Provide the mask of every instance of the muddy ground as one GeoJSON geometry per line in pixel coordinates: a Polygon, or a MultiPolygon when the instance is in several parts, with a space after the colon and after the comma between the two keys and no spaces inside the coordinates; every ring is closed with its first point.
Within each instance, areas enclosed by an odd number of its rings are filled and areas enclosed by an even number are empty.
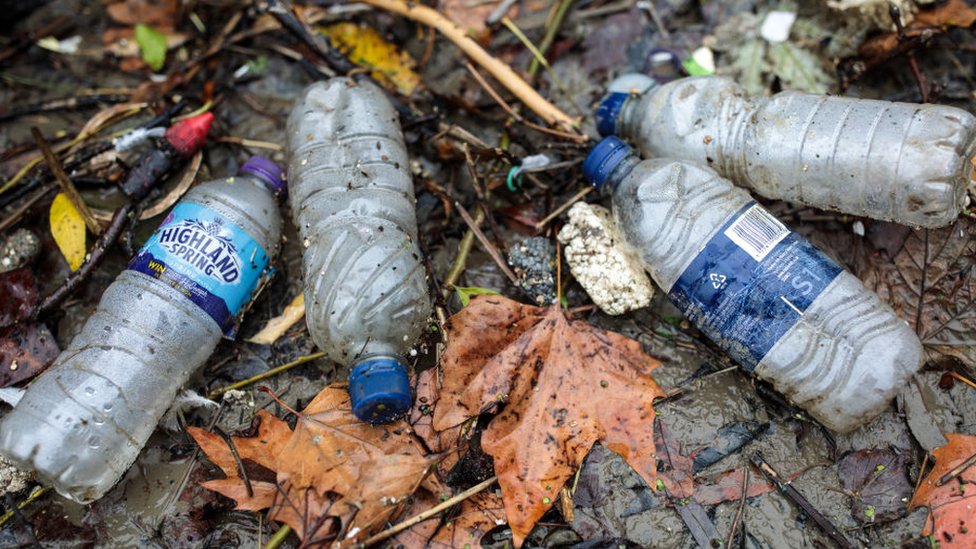
{"type": "MultiPolygon", "coordinates": [[[[744,445],[695,473],[701,483],[725,471],[744,468],[757,450],[784,475],[800,474],[792,483],[830,521],[863,547],[930,546],[919,539],[926,510],[905,511],[925,453],[917,438],[951,432],[976,434],[976,397],[964,384],[942,388],[943,365],[931,365],[916,380],[927,407],[928,426],[910,429],[903,400],[865,427],[843,436],[823,429],[740,369],[698,334],[658,292],[649,308],[617,318],[590,311],[584,317],[595,325],[635,338],[664,365],[653,374],[663,388],[681,393],[656,407],[671,444],[687,456],[727,443],[729,425],[745,428],[744,445]],[[844,488],[843,456],[867,449],[881,450],[894,472],[889,490],[902,505],[867,517],[857,495],[844,488]]],[[[216,469],[200,457],[181,425],[217,425],[229,434],[248,428],[257,409],[284,412],[269,396],[250,387],[212,406],[187,406],[168,427],[159,429],[125,479],[100,502],[83,507],[50,493],[23,509],[0,529],[0,547],[254,547],[277,529],[258,513],[232,511],[230,502],[195,485],[213,476],[216,469]]],[[[569,115],[583,115],[584,131],[595,137],[591,111],[610,78],[627,71],[647,71],[651,50],[667,47],[683,59],[703,44],[715,43],[716,29],[746,14],[763,13],[779,4],[744,0],[658,0],[651,5],[669,33],[665,38],[646,10],[629,3],[577,2],[552,49],[553,68],[566,90],[559,90],[543,70],[537,85],[569,115]]],[[[459,145],[437,136],[440,122],[458,125],[494,147],[500,142],[506,115],[469,75],[456,48],[439,36],[428,50],[427,32],[404,20],[369,10],[350,15],[334,9],[329,18],[366,21],[418,59],[427,90],[410,101],[415,113],[402,119],[417,178],[435,180],[470,207],[477,202],[459,145]]],[[[693,547],[697,546],[678,512],[612,452],[595,447],[578,478],[573,521],[553,510],[529,540],[531,547],[693,547]]],[[[297,95],[317,74],[308,61],[297,62],[275,52],[274,43],[296,46],[294,37],[280,30],[220,51],[193,79],[173,89],[198,107],[207,84],[215,85],[216,134],[284,144],[284,122],[297,95]],[[238,68],[261,55],[267,59],[260,73],[237,80],[231,76],[238,68]]],[[[10,27],[8,33],[25,32],[63,15],[73,29],[64,36],[82,36],[81,54],[65,55],[30,45],[0,64],[0,100],[3,110],[101,88],[135,89],[152,78],[145,69],[126,71],[101,51],[103,34],[111,25],[101,2],[52,1],[10,27]]],[[[252,306],[237,341],[225,341],[186,389],[200,394],[252,376],[315,350],[301,322],[272,346],[244,342],[300,292],[301,257],[294,228],[289,224],[276,278],[252,306]]],[[[851,55],[871,24],[831,13],[818,3],[800,3],[801,19],[817,23],[820,43],[807,44],[830,79],[828,90],[852,95],[919,102],[921,95],[906,58],[899,57],[872,69],[840,91],[837,64],[843,55],[851,55]]],[[[540,220],[583,187],[577,165],[539,173],[515,193],[502,184],[508,163],[483,159],[478,166],[494,185],[492,198],[501,244],[510,246],[529,235],[519,216],[540,220]]],[[[833,543],[781,492],[747,498],[741,516],[745,533],[742,548],[833,547],[833,543]]],[[[847,265],[857,265],[858,238],[852,226],[859,221],[879,232],[879,224],[776,202],[766,202],[780,216],[847,265]]],[[[975,110],[972,50],[919,49],[916,59],[939,101],[975,110]]],[[[466,227],[456,213],[448,217],[437,195],[418,183],[418,215],[434,281],[444,279],[466,227]]],[[[45,321],[63,348],[129,257],[118,246],[87,283],[45,321]]],[[[104,104],[15,117],[0,123],[0,151],[31,143],[30,127],[37,127],[48,137],[76,132],[104,104]]],[[[287,403],[301,409],[328,381],[345,378],[340,367],[320,359],[265,381],[287,403]]],[[[44,250],[34,266],[44,294],[58,285],[70,271],[50,237],[44,204],[15,225],[33,230],[42,240],[44,250]]],[[[510,150],[516,159],[542,151],[562,161],[580,161],[588,148],[513,124],[509,128],[510,150]]],[[[197,181],[231,172],[249,152],[284,161],[282,152],[220,142],[211,138],[197,181]]],[[[508,296],[523,298],[476,243],[459,285],[493,288],[508,296]]],[[[494,28],[488,49],[521,70],[531,58],[507,30],[494,28]]],[[[236,3],[212,0],[188,3],[211,30],[240,8],[236,3]]],[[[541,40],[546,2],[525,2],[516,21],[534,41],[541,40]]],[[[739,509],[738,499],[703,507],[724,539],[739,509]]],[[[97,183],[82,187],[90,205],[108,207],[118,203],[118,192],[97,183]]],[[[569,283],[566,294],[571,307],[590,303],[577,283],[569,283]]],[[[29,157],[13,154],[1,169],[8,179],[29,157]]],[[[158,218],[140,222],[133,239],[138,243],[160,222],[158,218]]],[[[4,512],[28,496],[29,487],[0,502],[4,512]]],[[[954,30],[951,37],[958,44],[976,44],[970,30],[954,30]]],[[[503,525],[493,535],[495,548],[507,545],[503,525]]],[[[769,90],[778,91],[783,82],[769,76],[769,90]]],[[[241,29],[249,25],[254,11],[245,10],[241,29]]],[[[191,59],[200,48],[190,47],[182,54],[191,59]]],[[[293,536],[283,546],[298,546],[293,536]]]]}

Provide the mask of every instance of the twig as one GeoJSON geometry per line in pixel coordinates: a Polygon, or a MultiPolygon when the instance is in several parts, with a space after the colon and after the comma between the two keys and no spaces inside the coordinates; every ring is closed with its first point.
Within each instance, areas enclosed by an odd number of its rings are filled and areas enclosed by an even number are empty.
{"type": "Polygon", "coordinates": [[[965,470],[974,464],[976,464],[976,454],[974,454],[945,474],[936,481],[936,486],[942,486],[960,474],[965,470]]]}
{"type": "Polygon", "coordinates": [[[253,488],[248,477],[244,466],[235,444],[230,436],[219,427],[216,425],[212,427],[212,431],[222,438],[229,448],[235,463],[235,465],[241,479],[243,480],[247,495],[250,497],[254,496],[253,488]]]}
{"type": "MultiPolygon", "coordinates": [[[[204,151],[197,151],[183,171],[183,177],[174,187],[159,200],[138,212],[135,217],[140,221],[148,220],[161,214],[172,206],[181,198],[194,182],[201,166],[204,151]]],[[[99,222],[108,222],[113,216],[112,212],[99,209],[93,209],[93,214],[99,222]]]]}
{"type": "Polygon", "coordinates": [[[577,127],[578,123],[542,96],[519,76],[511,67],[489,54],[469,36],[463,28],[430,7],[417,3],[409,4],[402,0],[362,0],[366,4],[402,15],[418,22],[435,28],[456,45],[475,62],[486,69],[492,76],[547,123],[571,132],[577,127]]]}
{"type": "Polygon", "coordinates": [[[747,466],[744,470],[740,501],[735,515],[724,548],[731,548],[741,519],[743,514],[748,491],[748,484],[750,472],[747,466]]]}
{"type": "Polygon", "coordinates": [[[31,196],[20,204],[14,212],[0,222],[0,231],[3,231],[16,224],[25,213],[35,204],[46,197],[56,186],[52,184],[40,188],[31,196]]]}
{"type": "MultiPolygon", "coordinates": [[[[463,237],[458,248],[458,252],[453,263],[442,284],[444,289],[445,299],[450,292],[450,288],[456,284],[465,269],[468,256],[472,247],[475,236],[473,230],[469,228],[463,237]]],[[[483,209],[479,208],[476,212],[474,219],[472,221],[473,225],[479,226],[484,221],[485,213],[483,209]]]]}
{"type": "Polygon", "coordinates": [[[492,477],[476,485],[429,509],[399,523],[396,525],[365,540],[359,547],[367,547],[388,539],[405,530],[428,519],[445,510],[483,491],[495,483],[499,477],[493,475],[492,477]]]}
{"type": "Polygon", "coordinates": [[[261,373],[244,380],[239,381],[224,387],[216,389],[207,394],[207,398],[211,400],[229,391],[241,388],[271,377],[305,363],[325,357],[326,352],[316,352],[298,358],[290,362],[285,364],[261,373]]]}
{"type": "MultiPolygon", "coordinates": [[[[573,0],[558,0],[558,5],[555,13],[551,20],[546,27],[545,34],[539,44],[538,49],[543,56],[548,52],[565,20],[570,8],[573,4],[573,0]]],[[[538,71],[540,64],[539,60],[533,57],[528,68],[528,72],[530,79],[535,77],[538,71]]]]}
{"type": "Polygon", "coordinates": [[[808,516],[837,544],[844,549],[854,549],[854,545],[825,517],[815,508],[810,504],[808,500],[787,481],[783,480],[781,476],[765,461],[760,452],[755,452],[750,460],[767,479],[779,488],[781,492],[798,506],[808,516]]]}
{"type": "Polygon", "coordinates": [[[487,238],[481,230],[461,203],[456,201],[455,206],[468,226],[473,232],[475,236],[502,271],[509,279],[513,285],[517,285],[517,278],[500,255],[497,249],[487,238]]]}
{"type": "Polygon", "coordinates": [[[307,46],[312,49],[317,56],[336,72],[344,75],[358,67],[332,47],[323,35],[311,32],[306,25],[295,16],[290,4],[287,0],[268,0],[268,10],[286,30],[294,35],[307,46]]]}
{"type": "Polygon", "coordinates": [[[264,547],[264,549],[277,549],[286,538],[292,533],[292,529],[287,524],[283,524],[272,536],[264,547]]]}
{"type": "Polygon", "coordinates": [[[86,257],[85,262],[64,281],[61,285],[40,301],[33,311],[31,317],[35,318],[50,311],[78,288],[91,274],[107,254],[108,250],[118,239],[126,227],[132,220],[130,215],[135,207],[134,202],[128,202],[118,209],[108,225],[86,257]]]}
{"type": "MultiPolygon", "coordinates": [[[[35,501],[50,491],[50,487],[44,486],[34,491],[22,502],[16,506],[16,510],[22,510],[35,501]]],[[[15,513],[15,509],[12,509],[0,516],[0,528],[13,517],[15,513]]]]}
{"type": "Polygon", "coordinates": [[[49,145],[37,127],[32,127],[31,131],[37,145],[50,169],[61,187],[62,191],[81,215],[87,227],[92,234],[97,235],[101,233],[101,228],[90,210],[65,172],[60,161],[54,154],[49,145]]]}
{"type": "Polygon", "coordinates": [[[557,217],[593,190],[596,187],[589,186],[580,191],[566,202],[548,215],[534,226],[535,230],[540,230],[552,220],[557,217]]]}

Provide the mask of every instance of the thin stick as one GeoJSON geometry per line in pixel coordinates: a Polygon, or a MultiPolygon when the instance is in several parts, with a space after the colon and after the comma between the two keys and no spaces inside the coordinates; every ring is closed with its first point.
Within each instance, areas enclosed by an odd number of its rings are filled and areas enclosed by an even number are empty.
{"type": "Polygon", "coordinates": [[[487,238],[460,202],[455,201],[455,205],[468,227],[473,231],[475,236],[502,271],[509,279],[513,285],[517,285],[517,278],[500,255],[497,249],[487,238]]]}
{"type": "Polygon", "coordinates": [[[54,175],[60,186],[62,191],[81,215],[91,234],[97,235],[101,234],[101,228],[90,210],[65,172],[60,161],[54,154],[43,135],[37,127],[31,127],[31,133],[49,168],[54,175]]]}
{"type": "Polygon", "coordinates": [[[808,500],[787,481],[783,480],[781,476],[765,461],[760,452],[755,452],[752,457],[752,462],[767,479],[779,488],[781,492],[797,505],[809,517],[838,545],[844,549],[854,549],[854,545],[832,523],[810,504],[808,500]]]}
{"type": "Polygon", "coordinates": [[[283,151],[283,146],[279,144],[271,142],[244,138],[231,136],[224,136],[217,139],[218,142],[225,143],[231,143],[250,148],[257,148],[275,151],[283,151]]]}
{"type": "MultiPolygon", "coordinates": [[[[38,499],[50,491],[50,487],[44,486],[30,494],[25,500],[16,506],[16,510],[22,510],[30,504],[38,499]]],[[[15,515],[15,510],[12,509],[0,516],[0,528],[15,515]]]]}
{"type": "Polygon", "coordinates": [[[976,463],[976,453],[968,458],[941,477],[936,482],[936,486],[942,486],[960,474],[975,463],[976,463]]]}
{"type": "Polygon", "coordinates": [[[534,225],[535,230],[540,230],[551,221],[589,193],[594,190],[595,187],[590,186],[583,189],[558,208],[548,215],[542,220],[534,225]]]}
{"type": "Polygon", "coordinates": [[[229,391],[241,388],[271,377],[305,363],[322,358],[327,354],[324,352],[316,352],[298,358],[290,362],[285,364],[261,373],[244,380],[236,382],[227,386],[213,390],[206,397],[211,400],[229,391]]]}
{"type": "Polygon", "coordinates": [[[243,480],[247,495],[250,497],[254,496],[253,488],[249,479],[241,458],[235,445],[231,437],[216,425],[211,430],[215,433],[228,445],[235,463],[235,465],[241,479],[243,480]]]}
{"type": "Polygon", "coordinates": [[[268,541],[264,548],[265,549],[277,549],[286,538],[292,533],[292,529],[286,524],[280,527],[268,541]]]}
{"type": "Polygon", "coordinates": [[[384,531],[369,538],[362,543],[360,547],[367,547],[390,538],[407,529],[434,516],[442,511],[447,509],[483,491],[496,482],[498,477],[494,476],[429,509],[401,522],[394,526],[384,531]]]}
{"type": "Polygon", "coordinates": [[[727,538],[725,546],[727,548],[731,548],[743,513],[748,491],[748,485],[750,473],[748,466],[743,469],[743,480],[740,501],[727,538]]]}
{"type": "MultiPolygon", "coordinates": [[[[469,228],[463,237],[459,246],[457,255],[452,265],[443,282],[444,293],[445,297],[451,292],[450,288],[456,284],[465,269],[468,256],[472,247],[475,236],[473,231],[469,228]]],[[[484,221],[485,213],[480,207],[477,211],[473,220],[473,224],[479,226],[484,221]]]]}
{"type": "Polygon", "coordinates": [[[497,93],[480,74],[470,62],[466,62],[465,66],[487,93],[514,119],[519,122],[523,122],[523,118],[497,93]]]}
{"type": "MultiPolygon", "coordinates": [[[[544,56],[548,51],[554,42],[557,35],[565,20],[570,8],[573,4],[573,0],[558,0],[559,3],[556,11],[550,23],[546,28],[545,34],[539,45],[538,49],[544,56]]],[[[538,71],[540,65],[539,61],[534,56],[528,68],[529,78],[534,78],[538,71]]]]}
{"type": "Polygon", "coordinates": [[[487,53],[483,48],[468,35],[465,29],[430,7],[417,3],[408,4],[402,0],[364,0],[363,3],[395,13],[399,14],[418,22],[435,28],[456,45],[475,62],[486,69],[492,76],[546,122],[567,131],[572,131],[577,127],[578,123],[542,96],[519,76],[510,66],[487,53]]]}

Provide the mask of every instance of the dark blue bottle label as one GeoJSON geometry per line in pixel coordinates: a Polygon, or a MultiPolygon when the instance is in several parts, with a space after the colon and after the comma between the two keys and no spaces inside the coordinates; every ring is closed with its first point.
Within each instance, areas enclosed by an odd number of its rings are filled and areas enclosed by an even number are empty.
{"type": "Polygon", "coordinates": [[[237,315],[250,298],[268,267],[269,256],[241,227],[214,211],[199,204],[184,202],[176,206],[129,264],[128,269],[140,272],[162,281],[177,289],[215,320],[226,337],[234,336],[237,315]]]}
{"type": "Polygon", "coordinates": [[[787,331],[794,326],[810,305],[843,269],[803,238],[790,230],[755,201],[747,204],[722,227],[686,269],[669,292],[669,297],[698,328],[721,347],[744,368],[751,371],[787,331]]]}

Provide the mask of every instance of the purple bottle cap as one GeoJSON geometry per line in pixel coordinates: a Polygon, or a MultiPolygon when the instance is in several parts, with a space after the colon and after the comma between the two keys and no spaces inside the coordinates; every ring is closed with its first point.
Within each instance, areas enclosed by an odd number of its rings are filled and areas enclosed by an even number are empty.
{"type": "Polygon", "coordinates": [[[278,196],[284,195],[287,190],[287,187],[284,181],[282,168],[269,159],[261,156],[252,156],[247,161],[239,170],[239,172],[246,172],[257,176],[263,180],[274,193],[278,196]]]}

